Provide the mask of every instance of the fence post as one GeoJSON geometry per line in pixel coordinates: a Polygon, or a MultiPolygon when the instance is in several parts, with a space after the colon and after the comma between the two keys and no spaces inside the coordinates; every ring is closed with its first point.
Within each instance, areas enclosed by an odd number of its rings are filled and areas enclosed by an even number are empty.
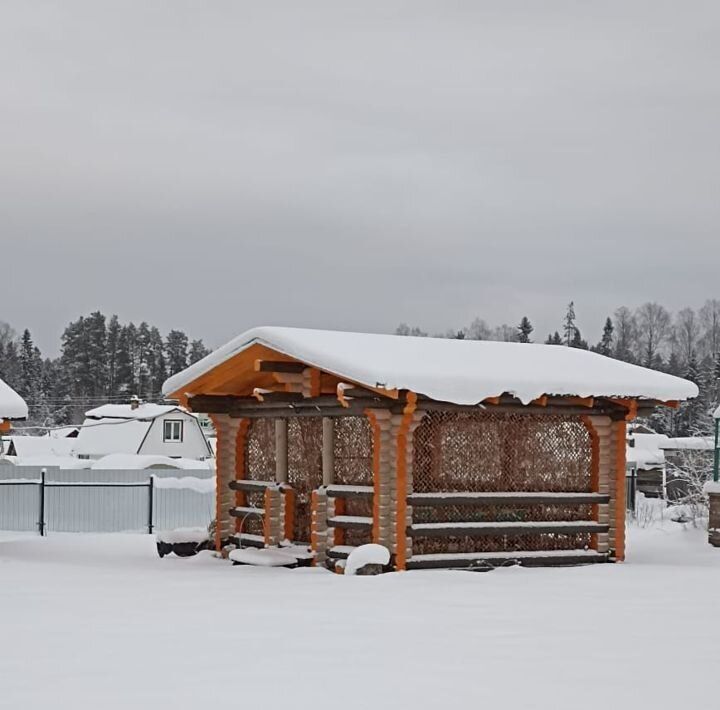
{"type": "Polygon", "coordinates": [[[41,475],[39,493],[39,523],[38,521],[39,532],[41,536],[45,536],[45,493],[46,471],[44,467],[41,471],[41,475]]]}
{"type": "Polygon", "coordinates": [[[154,490],[154,476],[150,475],[149,479],[148,488],[148,534],[153,534],[153,512],[154,490]]]}

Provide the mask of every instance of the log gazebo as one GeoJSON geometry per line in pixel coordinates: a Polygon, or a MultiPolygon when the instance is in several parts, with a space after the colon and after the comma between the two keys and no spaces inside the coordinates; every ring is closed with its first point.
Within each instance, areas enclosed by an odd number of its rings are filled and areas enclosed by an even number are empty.
{"type": "Polygon", "coordinates": [[[261,326],[243,334],[166,382],[163,393],[195,412],[211,415],[218,435],[215,544],[218,552],[232,545],[266,547],[307,545],[315,564],[333,566],[357,546],[372,541],[389,548],[394,569],[493,566],[511,561],[529,565],[573,564],[624,560],[626,422],[660,405],[671,406],[698,394],[696,385],[685,380],[578,349],[546,345],[424,338],[261,326]]]}

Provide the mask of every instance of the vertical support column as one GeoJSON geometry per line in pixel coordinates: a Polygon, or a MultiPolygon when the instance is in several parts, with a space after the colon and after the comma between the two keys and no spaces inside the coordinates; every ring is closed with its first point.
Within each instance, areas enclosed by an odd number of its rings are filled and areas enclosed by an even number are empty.
{"type": "Polygon", "coordinates": [[[373,541],[386,547],[393,552],[395,548],[396,454],[396,425],[400,417],[395,417],[386,409],[370,409],[365,412],[373,424],[374,434],[373,450],[374,472],[373,541]]]}
{"type": "MultiPolygon", "coordinates": [[[[236,436],[235,455],[235,480],[244,480],[246,473],[246,451],[247,433],[249,429],[250,419],[241,419],[239,422],[238,431],[236,436]]],[[[239,490],[235,492],[235,507],[243,507],[247,505],[247,494],[239,490]]],[[[241,534],[242,518],[235,518],[235,530],[236,534],[241,534]]]]}
{"type": "Polygon", "coordinates": [[[626,499],[626,450],[627,428],[626,419],[614,422],[613,430],[615,445],[615,549],[615,560],[624,562],[625,556],[626,499]]]}
{"type": "Polygon", "coordinates": [[[710,545],[716,547],[720,547],[720,491],[716,492],[716,488],[714,487],[707,492],[709,503],[708,540],[710,545]]]}
{"type": "Polygon", "coordinates": [[[318,565],[322,565],[326,562],[328,541],[327,510],[328,499],[325,490],[321,489],[312,491],[311,496],[311,549],[315,553],[314,564],[318,565]]]}
{"type": "Polygon", "coordinates": [[[331,485],[334,481],[334,419],[330,417],[323,417],[322,422],[322,470],[323,486],[331,485]]]}
{"type": "Polygon", "coordinates": [[[240,425],[240,419],[234,419],[227,415],[213,415],[212,419],[217,433],[216,486],[216,511],[215,544],[216,551],[220,552],[224,543],[230,536],[234,527],[230,509],[233,503],[233,492],[229,487],[230,481],[234,479],[236,474],[237,435],[240,425]]]}
{"type": "MultiPolygon", "coordinates": [[[[588,429],[591,438],[592,454],[592,470],[591,474],[592,492],[607,495],[611,495],[610,484],[610,477],[614,476],[612,428],[612,422],[608,416],[588,416],[582,419],[588,429]]],[[[605,503],[593,505],[593,520],[601,524],[610,525],[610,509],[612,504],[614,509],[614,503],[605,503]]],[[[609,533],[599,533],[592,536],[592,548],[601,553],[608,553],[610,549],[609,533]]]]}
{"type": "Polygon", "coordinates": [[[275,479],[278,484],[286,483],[288,479],[288,419],[275,419],[275,458],[276,462],[275,479]]]}
{"type": "Polygon", "coordinates": [[[416,407],[417,397],[413,392],[408,392],[406,404],[402,414],[397,422],[396,447],[396,493],[395,522],[396,528],[395,541],[396,569],[405,571],[408,552],[412,554],[412,542],[406,533],[408,522],[408,510],[407,497],[409,492],[408,483],[408,449],[412,450],[412,437],[411,426],[416,407]]]}
{"type": "Polygon", "coordinates": [[[281,522],[281,492],[279,486],[273,486],[265,489],[264,500],[264,516],[263,527],[265,542],[265,546],[275,546],[279,545],[282,527],[281,522]]]}

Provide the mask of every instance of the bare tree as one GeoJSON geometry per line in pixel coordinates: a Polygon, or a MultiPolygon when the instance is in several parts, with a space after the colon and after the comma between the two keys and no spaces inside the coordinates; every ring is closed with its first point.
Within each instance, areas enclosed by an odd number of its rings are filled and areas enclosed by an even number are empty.
{"type": "Polygon", "coordinates": [[[695,525],[708,516],[708,503],[704,490],[705,484],[712,479],[712,458],[707,451],[687,450],[679,453],[675,461],[667,461],[668,485],[668,497],[672,506],[676,508],[674,518],[691,522],[695,525]]]}
{"type": "Polygon", "coordinates": [[[690,362],[697,354],[697,349],[701,333],[700,322],[698,316],[692,308],[685,308],[678,313],[671,337],[674,337],[677,341],[681,358],[686,363],[690,362]]]}
{"type": "Polygon", "coordinates": [[[636,348],[637,336],[637,324],[635,316],[629,308],[622,306],[615,311],[613,321],[615,337],[615,357],[621,360],[628,361],[634,361],[636,348]]]}
{"type": "Polygon", "coordinates": [[[720,350],[720,300],[714,299],[705,302],[699,313],[699,318],[703,329],[702,342],[705,350],[704,354],[715,357],[720,350]]]}
{"type": "Polygon", "coordinates": [[[490,340],[494,339],[492,330],[486,321],[480,318],[475,318],[465,331],[466,335],[466,339],[475,340],[490,340]]]}
{"type": "Polygon", "coordinates": [[[661,349],[667,338],[671,327],[671,318],[669,313],[661,304],[648,302],[640,307],[637,311],[638,339],[641,350],[641,361],[646,366],[652,366],[657,356],[661,353],[661,349]]]}

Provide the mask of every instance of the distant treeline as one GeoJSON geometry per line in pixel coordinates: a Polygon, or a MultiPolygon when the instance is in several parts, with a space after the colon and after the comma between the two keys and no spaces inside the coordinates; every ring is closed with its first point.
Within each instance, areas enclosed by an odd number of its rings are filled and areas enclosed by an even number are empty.
{"type": "MultiPolygon", "coordinates": [[[[151,401],[160,399],[163,380],[207,355],[208,351],[201,340],[192,340],[181,330],[172,330],[163,336],[157,328],[144,322],[121,324],[117,317],[95,312],[68,324],[62,336],[60,357],[53,359],[43,358],[28,329],[19,334],[4,322],[0,322],[0,377],[20,393],[30,405],[30,420],[26,426],[51,426],[80,422],[86,409],[106,401],[127,401],[132,394],[151,401]]],[[[698,311],[687,307],[674,314],[658,303],[647,303],[635,309],[620,307],[610,316],[594,342],[585,339],[577,322],[574,303],[568,305],[559,329],[538,341],[554,345],[588,349],[604,355],[690,379],[700,387],[700,397],[675,410],[663,409],[652,417],[651,425],[661,432],[676,436],[712,433],[712,413],[720,403],[720,300],[709,300],[698,311]]],[[[450,330],[432,336],[464,339],[533,342],[534,326],[526,315],[517,325],[492,326],[479,317],[461,330],[450,330]]],[[[422,328],[401,324],[395,331],[401,335],[429,336],[422,328]]]]}
{"type": "MultiPolygon", "coordinates": [[[[720,403],[720,300],[708,300],[699,310],[685,308],[674,314],[658,303],[647,303],[635,309],[620,307],[606,319],[603,329],[594,344],[590,344],[583,336],[577,322],[574,303],[569,303],[559,329],[538,341],[548,344],[586,349],[611,357],[689,379],[696,383],[701,391],[698,398],[682,405],[678,410],[662,409],[653,416],[650,425],[660,432],[673,436],[708,435],[713,431],[712,414],[720,403]]],[[[438,337],[532,343],[534,328],[529,317],[525,316],[516,326],[507,325],[491,326],[484,320],[477,318],[465,328],[432,335],[438,337]]],[[[421,328],[403,323],[395,330],[401,335],[429,336],[421,328]]]]}
{"type": "Polygon", "coordinates": [[[205,356],[209,352],[201,340],[190,340],[182,330],[172,330],[164,337],[157,328],[145,322],[122,324],[115,314],[108,319],[100,312],[94,312],[68,324],[62,336],[60,356],[54,359],[44,358],[27,329],[19,335],[6,323],[0,321],[0,377],[25,398],[31,408],[28,425],[49,426],[81,422],[85,410],[100,403],[111,401],[126,401],[133,394],[150,401],[160,399],[162,383],[165,379],[205,356]]]}

